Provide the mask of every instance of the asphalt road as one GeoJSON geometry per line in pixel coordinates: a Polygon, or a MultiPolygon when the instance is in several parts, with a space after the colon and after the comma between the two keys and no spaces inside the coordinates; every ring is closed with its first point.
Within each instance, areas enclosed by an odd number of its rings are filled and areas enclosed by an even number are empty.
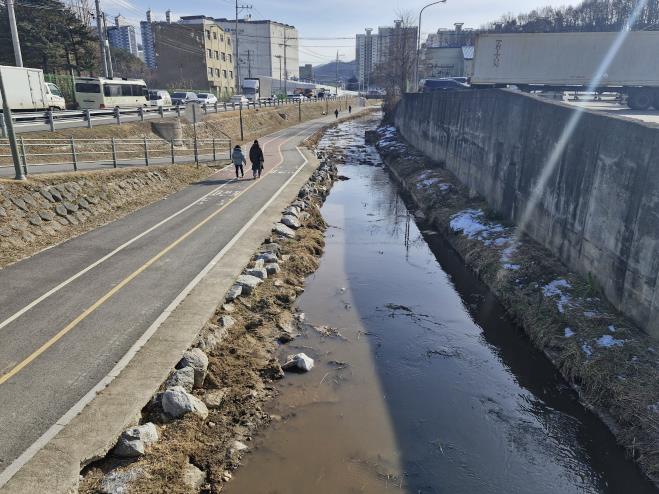
{"type": "Polygon", "coordinates": [[[0,295],[0,431],[0,487],[3,471],[104,377],[185,287],[306,161],[295,146],[326,122],[326,118],[302,124],[264,137],[266,174],[259,180],[235,180],[233,166],[220,170],[206,180],[119,220],[0,270],[1,290],[0,295]]]}

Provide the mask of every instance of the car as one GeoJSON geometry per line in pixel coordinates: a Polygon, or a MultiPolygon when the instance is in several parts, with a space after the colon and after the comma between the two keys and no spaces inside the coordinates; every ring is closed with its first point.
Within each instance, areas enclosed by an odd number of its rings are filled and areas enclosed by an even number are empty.
{"type": "Polygon", "coordinates": [[[469,78],[460,76],[458,77],[451,77],[451,79],[464,84],[468,84],[468,79],[469,78]]]}
{"type": "Polygon", "coordinates": [[[180,91],[178,92],[174,92],[171,97],[173,105],[185,105],[188,103],[195,102],[197,101],[197,97],[196,93],[192,92],[184,92],[180,91]]]}
{"type": "Polygon", "coordinates": [[[231,97],[229,101],[230,104],[241,104],[245,105],[249,103],[249,100],[243,95],[235,95],[231,97]]]}
{"type": "Polygon", "coordinates": [[[172,106],[172,98],[167,90],[152,90],[154,89],[148,91],[149,105],[157,107],[168,106],[172,106]]]}
{"type": "Polygon", "coordinates": [[[428,92],[441,91],[461,89],[467,89],[471,86],[457,81],[452,78],[440,78],[438,79],[425,79],[421,81],[421,92],[428,92]]]}
{"type": "Polygon", "coordinates": [[[288,98],[291,101],[296,101],[294,102],[301,101],[306,101],[307,99],[307,97],[301,94],[295,94],[293,95],[289,95],[288,98]]]}
{"type": "Polygon", "coordinates": [[[66,102],[58,86],[52,83],[46,82],[47,95],[49,104],[49,108],[56,110],[66,110],[66,102]]]}
{"type": "Polygon", "coordinates": [[[213,105],[217,103],[218,101],[217,97],[211,93],[197,93],[197,103],[208,105],[213,105]]]}

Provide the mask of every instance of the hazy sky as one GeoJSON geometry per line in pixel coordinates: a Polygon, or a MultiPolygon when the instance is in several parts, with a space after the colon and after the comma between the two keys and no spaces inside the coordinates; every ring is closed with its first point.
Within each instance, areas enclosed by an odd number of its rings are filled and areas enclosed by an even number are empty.
{"type": "MultiPolygon", "coordinates": [[[[431,0],[316,0],[312,1],[288,0],[246,0],[238,3],[254,6],[249,12],[256,19],[270,19],[294,25],[299,30],[300,42],[300,63],[322,64],[334,60],[338,49],[341,60],[347,61],[355,59],[354,34],[364,32],[364,28],[392,25],[398,11],[409,10],[417,19],[419,10],[431,0]]],[[[520,13],[547,5],[557,6],[578,3],[578,1],[558,0],[449,0],[444,4],[438,4],[425,10],[422,21],[422,38],[441,27],[450,27],[456,22],[464,22],[466,27],[478,27],[507,13],[520,13]]],[[[135,23],[144,18],[144,12],[150,7],[154,12],[156,20],[164,20],[164,12],[171,7],[174,16],[202,14],[210,16],[231,18],[235,16],[235,3],[230,0],[190,0],[186,2],[170,0],[101,0],[102,7],[106,12],[114,15],[120,13],[135,23]]]]}

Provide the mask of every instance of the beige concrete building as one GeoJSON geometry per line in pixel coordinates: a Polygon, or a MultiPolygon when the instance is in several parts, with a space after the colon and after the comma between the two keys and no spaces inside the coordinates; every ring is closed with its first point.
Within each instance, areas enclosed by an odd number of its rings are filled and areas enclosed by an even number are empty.
{"type": "Polygon", "coordinates": [[[182,89],[212,92],[220,98],[225,98],[235,93],[235,73],[232,40],[231,35],[225,31],[210,18],[198,17],[197,22],[175,23],[158,22],[152,24],[157,71],[155,77],[157,85],[171,89],[182,89]]]}

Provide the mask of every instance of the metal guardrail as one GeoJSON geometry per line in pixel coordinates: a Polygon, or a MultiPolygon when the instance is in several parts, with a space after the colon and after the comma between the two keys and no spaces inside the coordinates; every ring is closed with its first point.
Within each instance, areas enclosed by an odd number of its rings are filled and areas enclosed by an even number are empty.
{"type": "MultiPolygon", "coordinates": [[[[111,164],[115,169],[124,162],[134,166],[156,164],[176,163],[177,159],[189,158],[199,163],[200,157],[207,156],[209,161],[216,161],[223,156],[230,160],[231,148],[231,140],[214,138],[206,139],[181,138],[169,141],[161,139],[147,138],[121,139],[114,138],[108,139],[27,139],[19,136],[18,143],[21,165],[26,176],[33,167],[69,165],[77,172],[80,164],[111,164]]],[[[8,139],[0,139],[0,168],[13,168],[9,143],[8,139]]]]}
{"type": "MultiPolygon", "coordinates": [[[[75,127],[86,127],[91,128],[102,119],[105,124],[112,119],[112,123],[121,124],[126,117],[141,121],[151,118],[179,117],[185,113],[186,105],[170,106],[104,109],[100,110],[76,110],[25,112],[13,112],[12,115],[14,124],[18,130],[23,126],[38,124],[47,124],[51,132],[57,130],[58,124],[67,123],[66,127],[71,127],[71,123],[79,122],[75,127]]],[[[325,98],[307,98],[300,100],[296,98],[289,98],[284,100],[276,99],[262,99],[257,102],[249,102],[244,104],[220,102],[210,105],[204,104],[200,106],[204,114],[236,111],[242,109],[276,107],[286,105],[327,101],[335,101],[343,97],[332,96],[325,98]]],[[[7,136],[4,119],[0,118],[0,137],[7,136]]]]}

